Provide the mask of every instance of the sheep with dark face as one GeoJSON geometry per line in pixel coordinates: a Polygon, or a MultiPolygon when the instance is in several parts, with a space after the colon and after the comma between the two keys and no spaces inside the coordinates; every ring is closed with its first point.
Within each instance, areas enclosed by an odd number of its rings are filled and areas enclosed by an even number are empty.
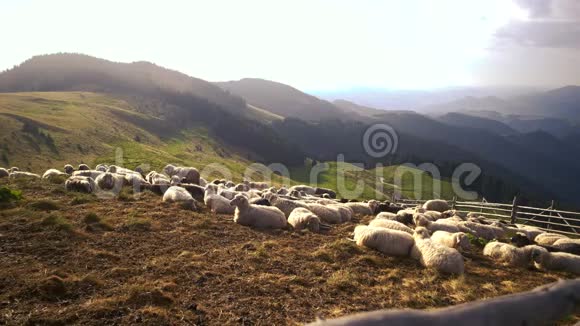
{"type": "Polygon", "coordinates": [[[79,164],[78,169],[76,169],[80,171],[87,170],[91,170],[91,169],[88,165],[84,164],[79,164]]]}
{"type": "Polygon", "coordinates": [[[259,228],[267,228],[276,229],[285,228],[287,225],[287,221],[283,212],[276,207],[266,206],[252,205],[245,196],[238,193],[230,203],[231,206],[235,206],[234,222],[241,225],[259,228]]]}
{"type": "Polygon", "coordinates": [[[9,175],[10,174],[8,170],[4,168],[0,168],[0,178],[8,177],[9,175]]]}
{"type": "Polygon", "coordinates": [[[88,193],[92,193],[96,188],[95,182],[92,178],[83,176],[70,176],[65,182],[65,189],[68,191],[72,191],[88,193]]]}
{"type": "Polygon", "coordinates": [[[171,177],[171,176],[175,175],[179,176],[181,180],[184,180],[184,183],[188,183],[195,184],[199,185],[200,179],[200,175],[199,171],[195,168],[191,167],[178,167],[168,164],[163,169],[163,173],[164,173],[171,177]]]}
{"type": "Polygon", "coordinates": [[[73,175],[71,174],[75,171],[73,166],[69,164],[66,164],[64,167],[64,172],[68,174],[69,175],[73,175]]]}

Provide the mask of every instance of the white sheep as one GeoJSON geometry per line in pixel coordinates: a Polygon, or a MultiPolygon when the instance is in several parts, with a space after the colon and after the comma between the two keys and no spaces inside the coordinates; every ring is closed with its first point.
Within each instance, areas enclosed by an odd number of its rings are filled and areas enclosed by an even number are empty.
{"type": "Polygon", "coordinates": [[[289,188],[289,192],[295,191],[299,192],[303,192],[310,195],[314,195],[316,192],[316,188],[310,186],[304,185],[297,185],[289,188]]]}
{"type": "Polygon", "coordinates": [[[389,229],[402,231],[411,234],[413,234],[413,229],[395,220],[385,219],[378,219],[376,218],[371,221],[370,220],[369,226],[374,227],[381,227],[389,229]]]}
{"type": "Polygon", "coordinates": [[[17,167],[11,167],[9,170],[10,173],[19,171],[21,170],[17,167]]]}
{"type": "Polygon", "coordinates": [[[532,253],[532,258],[534,262],[534,266],[538,269],[543,270],[548,270],[563,271],[575,274],[580,274],[580,256],[568,253],[560,252],[552,252],[537,250],[532,253]]]}
{"type": "Polygon", "coordinates": [[[12,179],[40,179],[41,177],[40,175],[28,172],[20,171],[14,171],[9,174],[9,178],[12,179]]]}
{"type": "Polygon", "coordinates": [[[234,222],[241,225],[259,228],[270,228],[274,229],[285,228],[287,225],[287,221],[283,212],[277,208],[272,206],[267,206],[253,205],[248,202],[248,198],[240,194],[234,197],[234,199],[229,203],[233,206],[236,206],[234,217],[234,222]]]}
{"type": "Polygon", "coordinates": [[[230,200],[222,196],[217,194],[218,187],[214,184],[208,184],[205,189],[204,200],[205,205],[209,208],[211,212],[218,214],[233,214],[235,211],[235,207],[230,206],[230,200]]]}
{"type": "Polygon", "coordinates": [[[372,227],[364,225],[360,225],[354,228],[354,241],[360,246],[364,246],[378,251],[386,255],[393,256],[399,256],[404,257],[409,256],[411,250],[414,244],[414,240],[412,236],[406,232],[379,227],[372,227]]]}
{"type": "Polygon", "coordinates": [[[199,171],[195,168],[191,167],[178,167],[168,164],[163,168],[163,172],[169,176],[177,175],[186,183],[199,184],[200,179],[200,175],[199,171]]]}
{"type": "Polygon", "coordinates": [[[342,223],[346,222],[351,221],[354,215],[354,213],[351,207],[345,205],[340,203],[335,203],[327,205],[326,204],[327,207],[337,209],[341,215],[341,219],[342,223]]]}
{"type": "Polygon", "coordinates": [[[278,208],[283,212],[286,217],[289,217],[292,211],[297,208],[304,208],[308,209],[308,205],[302,202],[298,201],[291,200],[283,198],[271,193],[266,193],[263,197],[269,200],[271,205],[278,208]]]}
{"type": "Polygon", "coordinates": [[[339,224],[348,221],[343,219],[348,217],[345,214],[347,211],[338,207],[334,207],[331,205],[327,206],[316,203],[306,203],[308,209],[318,216],[323,222],[334,224],[339,224]]]}
{"type": "Polygon", "coordinates": [[[485,245],[483,252],[484,256],[490,257],[499,263],[510,266],[517,267],[526,267],[530,265],[532,261],[532,253],[535,251],[548,251],[540,246],[532,245],[526,246],[519,248],[510,244],[493,241],[485,245]]]}
{"type": "Polygon", "coordinates": [[[470,242],[468,238],[465,233],[461,232],[456,233],[452,233],[444,231],[436,231],[432,234],[431,238],[434,242],[462,251],[468,251],[470,248],[470,242]]]}
{"type": "Polygon", "coordinates": [[[438,221],[433,222],[428,219],[424,216],[420,214],[415,216],[414,220],[416,227],[424,227],[431,232],[440,231],[444,231],[452,233],[456,233],[461,231],[459,227],[445,222],[436,222],[438,221]]]}
{"type": "Polygon", "coordinates": [[[320,218],[306,208],[298,207],[291,212],[287,220],[290,225],[297,231],[304,229],[308,229],[312,232],[318,233],[322,229],[327,229],[330,227],[321,223],[320,218]]]}
{"type": "Polygon", "coordinates": [[[81,170],[79,171],[74,171],[72,174],[72,176],[81,176],[90,177],[94,179],[95,179],[100,175],[104,173],[105,172],[93,170],[81,170]]]}
{"type": "MultiPolygon", "coordinates": [[[[95,168],[95,170],[103,172],[107,172],[109,168],[107,165],[102,164],[98,164],[95,168]]],[[[110,170],[109,172],[111,172],[110,170]]]]}
{"type": "Polygon", "coordinates": [[[177,186],[170,186],[165,192],[162,199],[163,202],[176,203],[174,202],[186,203],[192,206],[192,208],[195,208],[195,201],[191,194],[185,189],[181,187],[177,186]]]}
{"type": "Polygon", "coordinates": [[[562,238],[557,240],[552,244],[555,246],[563,245],[568,244],[573,244],[580,245],[580,239],[562,238]]]}
{"type": "Polygon", "coordinates": [[[78,165],[78,169],[76,169],[80,171],[85,170],[91,170],[91,168],[87,165],[82,163],[78,165]]]}
{"type": "Polygon", "coordinates": [[[449,204],[444,200],[439,199],[435,199],[433,200],[429,200],[424,203],[422,207],[422,208],[426,210],[442,212],[446,211],[450,209],[449,204]]]}
{"type": "Polygon", "coordinates": [[[344,203],[344,205],[350,207],[353,211],[355,215],[359,215],[363,216],[374,215],[375,212],[379,204],[379,202],[375,200],[371,200],[366,203],[358,202],[352,202],[344,203]]]}
{"type": "Polygon", "coordinates": [[[360,313],[331,320],[320,320],[307,325],[312,326],[402,326],[406,325],[421,326],[439,326],[458,325],[479,326],[502,325],[526,325],[530,326],[551,325],[564,318],[574,314],[580,301],[580,280],[574,280],[560,281],[539,287],[527,292],[507,295],[499,297],[461,304],[449,307],[436,309],[421,309],[414,310],[410,309],[384,310],[360,313]]]}
{"type": "Polygon", "coordinates": [[[75,171],[73,166],[70,164],[66,164],[63,169],[65,173],[69,174],[67,175],[73,175],[71,174],[75,171]]]}
{"type": "Polygon", "coordinates": [[[95,182],[99,190],[113,190],[117,192],[121,189],[125,181],[123,176],[108,172],[106,172],[99,175],[95,178],[95,182]]]}
{"type": "Polygon", "coordinates": [[[79,192],[92,193],[96,188],[95,182],[92,178],[83,176],[70,176],[65,182],[65,189],[68,191],[75,191],[79,192]]]}
{"type": "Polygon", "coordinates": [[[8,170],[4,168],[0,168],[0,178],[9,177],[10,172],[8,170]]]}
{"type": "Polygon", "coordinates": [[[557,241],[563,239],[568,239],[568,237],[561,234],[553,233],[549,233],[545,232],[540,234],[535,237],[534,241],[539,245],[552,245],[557,241]]]}
{"type": "Polygon", "coordinates": [[[433,268],[440,272],[459,275],[464,273],[464,264],[463,257],[457,250],[438,243],[430,239],[428,230],[422,226],[415,229],[414,237],[415,243],[411,251],[411,257],[419,261],[424,266],[428,268],[433,268]]]}
{"type": "Polygon", "coordinates": [[[56,169],[49,169],[43,174],[42,179],[50,179],[62,176],[67,176],[68,178],[68,173],[64,173],[56,169]]]}
{"type": "Polygon", "coordinates": [[[168,185],[172,182],[171,181],[168,177],[155,171],[150,171],[146,176],[146,181],[153,185],[168,185]]]}
{"type": "Polygon", "coordinates": [[[427,210],[420,214],[422,214],[432,221],[436,221],[442,218],[442,213],[437,211],[427,210]]]}
{"type": "Polygon", "coordinates": [[[476,223],[468,221],[460,222],[458,225],[461,231],[469,233],[486,240],[500,239],[505,237],[506,232],[501,228],[495,226],[476,223]]]}

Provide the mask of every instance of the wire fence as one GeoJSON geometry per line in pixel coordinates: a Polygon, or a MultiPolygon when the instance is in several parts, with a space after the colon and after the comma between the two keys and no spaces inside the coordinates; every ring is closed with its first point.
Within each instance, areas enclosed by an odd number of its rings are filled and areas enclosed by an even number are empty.
{"type": "MultiPolygon", "coordinates": [[[[455,199],[447,201],[450,207],[462,213],[474,212],[478,212],[487,217],[498,219],[520,224],[534,226],[546,231],[551,232],[564,234],[575,237],[580,237],[580,212],[567,211],[555,209],[554,201],[549,207],[543,208],[517,205],[517,198],[515,198],[511,204],[486,202],[485,198],[480,201],[459,201],[455,199]]],[[[413,207],[424,204],[425,200],[400,199],[395,199],[394,202],[405,207],[413,207]]]]}

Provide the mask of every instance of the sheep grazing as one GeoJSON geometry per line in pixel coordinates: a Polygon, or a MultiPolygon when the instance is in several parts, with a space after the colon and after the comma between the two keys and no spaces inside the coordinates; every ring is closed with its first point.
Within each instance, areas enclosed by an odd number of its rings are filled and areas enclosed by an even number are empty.
{"type": "Polygon", "coordinates": [[[378,227],[372,227],[364,225],[360,225],[354,228],[354,241],[360,246],[364,246],[378,251],[386,255],[393,256],[408,257],[414,244],[413,237],[406,232],[378,227]]]}
{"type": "Polygon", "coordinates": [[[394,230],[402,231],[411,234],[413,234],[414,230],[409,227],[395,220],[385,219],[377,219],[375,218],[374,220],[370,221],[369,226],[374,227],[381,227],[394,230]]]}
{"type": "Polygon", "coordinates": [[[531,245],[520,248],[518,248],[510,244],[493,241],[495,242],[490,242],[484,247],[483,254],[502,264],[515,267],[526,267],[530,265],[532,261],[532,253],[535,251],[548,251],[540,246],[531,245]]]}
{"type": "Polygon", "coordinates": [[[8,170],[4,168],[0,168],[0,178],[8,177],[9,175],[10,174],[8,170]]]}
{"type": "Polygon", "coordinates": [[[218,187],[214,184],[208,184],[206,187],[204,197],[204,204],[209,208],[211,212],[218,214],[233,214],[235,211],[235,207],[230,206],[230,200],[222,196],[217,194],[218,187]]]}
{"type": "Polygon", "coordinates": [[[444,231],[435,231],[431,237],[432,241],[460,251],[468,251],[470,248],[470,242],[468,238],[465,233],[461,232],[456,233],[452,233],[444,231]]]}
{"type": "Polygon", "coordinates": [[[413,236],[415,240],[415,244],[412,248],[411,253],[411,257],[419,261],[424,267],[433,268],[440,272],[444,273],[460,275],[464,273],[464,264],[463,257],[457,250],[438,243],[429,238],[429,231],[423,227],[417,227],[413,236]]]}
{"type": "Polygon", "coordinates": [[[580,256],[574,255],[569,253],[557,252],[551,252],[538,250],[532,251],[532,259],[536,268],[540,270],[547,270],[564,271],[570,273],[576,274],[580,274],[580,256]]]}
{"type": "Polygon", "coordinates": [[[69,174],[67,175],[73,175],[71,174],[75,171],[73,166],[69,164],[66,164],[63,169],[65,173],[69,174]]]}
{"type": "Polygon", "coordinates": [[[181,180],[185,179],[183,183],[188,183],[195,184],[199,185],[200,177],[200,173],[196,168],[190,167],[178,167],[168,164],[163,169],[163,173],[164,173],[171,177],[171,176],[175,175],[179,176],[181,180]]]}
{"type": "Polygon", "coordinates": [[[308,206],[304,203],[283,198],[271,193],[267,193],[263,197],[269,200],[272,206],[276,207],[282,211],[287,218],[288,218],[293,210],[297,208],[304,208],[308,209],[308,206]]]}
{"type": "Polygon", "coordinates": [[[321,223],[320,218],[306,208],[298,207],[291,212],[289,217],[287,221],[293,227],[295,231],[299,231],[305,229],[307,229],[313,232],[317,233],[321,231],[325,231],[331,229],[328,225],[321,223]]]}
{"type": "Polygon", "coordinates": [[[183,203],[187,205],[190,205],[192,209],[195,209],[195,200],[187,190],[181,187],[177,186],[171,186],[164,193],[162,201],[172,203],[178,202],[179,203],[183,203]]]}
{"type": "Polygon", "coordinates": [[[443,222],[433,222],[429,220],[421,214],[417,214],[414,219],[415,225],[419,227],[424,227],[431,232],[440,231],[445,231],[451,233],[456,233],[461,231],[459,227],[452,224],[447,223],[443,222]]]}
{"type": "Polygon", "coordinates": [[[91,170],[91,169],[88,165],[84,164],[79,164],[77,170],[81,171],[86,170],[91,170]]]}
{"type": "Polygon", "coordinates": [[[366,216],[370,215],[374,215],[375,212],[379,204],[379,202],[375,200],[371,200],[367,203],[357,202],[352,202],[346,203],[343,205],[350,207],[353,211],[355,215],[366,216]]]}
{"type": "Polygon", "coordinates": [[[20,171],[14,171],[9,174],[9,178],[12,179],[40,179],[41,177],[40,175],[28,172],[20,171]]]}
{"type": "Polygon", "coordinates": [[[114,174],[109,172],[105,172],[96,177],[95,182],[99,190],[111,190],[120,191],[125,181],[124,177],[120,175],[114,174]]]}
{"type": "Polygon", "coordinates": [[[544,233],[537,235],[534,240],[538,245],[552,245],[557,241],[563,239],[567,239],[569,238],[565,236],[560,234],[552,233],[544,233]]]}
{"type": "Polygon", "coordinates": [[[283,212],[276,207],[252,205],[245,196],[238,194],[234,198],[229,204],[236,207],[234,217],[234,222],[241,225],[259,228],[267,228],[276,229],[285,228],[287,225],[287,221],[283,212]]]}
{"type": "Polygon", "coordinates": [[[95,182],[92,178],[83,176],[70,176],[65,182],[65,190],[70,191],[82,192],[87,193],[92,193],[96,188],[95,182]]]}
{"type": "Polygon", "coordinates": [[[449,204],[444,200],[439,199],[435,199],[433,200],[429,200],[424,203],[422,207],[423,209],[431,211],[435,211],[442,212],[446,211],[450,209],[449,204]]]}
{"type": "Polygon", "coordinates": [[[360,313],[331,320],[320,320],[308,325],[313,326],[378,326],[382,325],[397,326],[407,325],[420,326],[437,326],[460,325],[478,326],[501,325],[526,325],[530,326],[553,325],[559,320],[574,314],[580,301],[580,280],[574,280],[560,281],[539,287],[527,292],[502,296],[490,299],[476,301],[439,309],[423,310],[402,309],[398,310],[382,310],[370,312],[360,313]]]}
{"type": "Polygon", "coordinates": [[[42,179],[51,179],[63,176],[68,177],[68,174],[55,169],[49,169],[43,174],[42,179]]]}

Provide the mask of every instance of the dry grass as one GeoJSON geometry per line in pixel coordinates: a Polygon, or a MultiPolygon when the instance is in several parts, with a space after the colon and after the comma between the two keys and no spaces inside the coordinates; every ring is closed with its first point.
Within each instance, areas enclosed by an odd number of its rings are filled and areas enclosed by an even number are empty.
{"type": "MultiPolygon", "coordinates": [[[[280,325],[312,321],[318,315],[330,318],[356,312],[389,308],[425,308],[440,307],[527,290],[571,275],[497,266],[481,255],[479,248],[466,259],[466,274],[461,277],[446,276],[421,268],[414,260],[388,257],[358,246],[347,239],[358,221],[334,227],[328,234],[282,231],[259,231],[233,224],[231,216],[213,215],[202,208],[200,212],[185,210],[176,205],[162,205],[160,197],[150,194],[128,200],[98,200],[90,196],[55,191],[60,185],[44,184],[9,184],[11,188],[23,190],[24,201],[0,212],[0,324],[76,324],[91,325],[140,323],[154,325],[196,324],[225,325],[231,324],[280,325]],[[31,198],[36,202],[57,202],[57,210],[33,210],[29,205],[31,198]]],[[[570,317],[563,322],[572,324],[579,319],[570,317]]]]}

